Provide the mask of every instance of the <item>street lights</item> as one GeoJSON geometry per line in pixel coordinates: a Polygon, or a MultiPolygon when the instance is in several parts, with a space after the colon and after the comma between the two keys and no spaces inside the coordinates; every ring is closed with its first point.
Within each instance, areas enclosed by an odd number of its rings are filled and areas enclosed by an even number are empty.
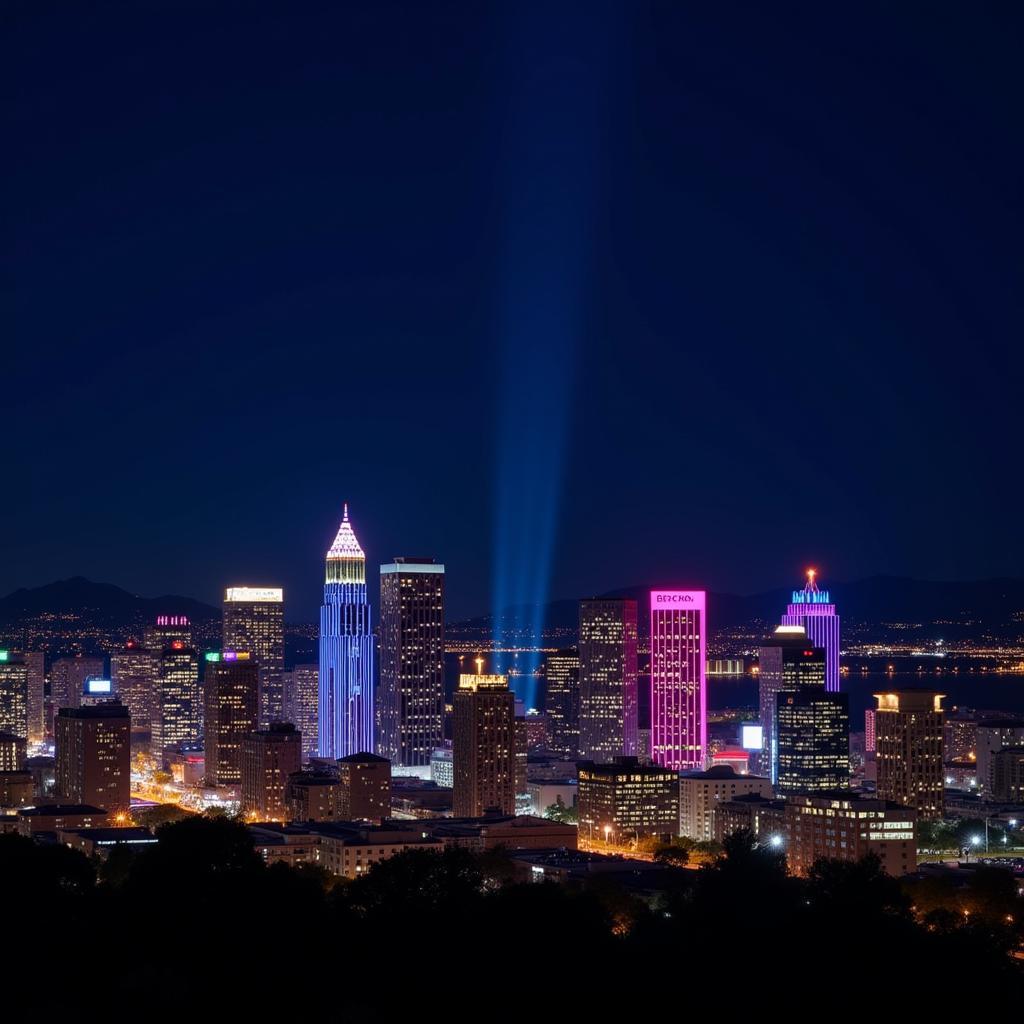
{"type": "Polygon", "coordinates": [[[606,824],[603,828],[605,844],[608,845],[609,841],[609,836],[612,830],[611,826],[606,824]]]}

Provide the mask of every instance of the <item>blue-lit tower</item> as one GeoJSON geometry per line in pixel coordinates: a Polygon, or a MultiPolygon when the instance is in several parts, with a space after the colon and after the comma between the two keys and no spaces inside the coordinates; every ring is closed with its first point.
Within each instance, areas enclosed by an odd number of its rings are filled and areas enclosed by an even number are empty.
{"type": "Polygon", "coordinates": [[[346,503],[341,526],[327,555],[323,604],[321,608],[320,625],[318,749],[320,756],[335,759],[358,753],[374,753],[373,640],[365,577],[365,555],[352,530],[346,503]]]}
{"type": "Polygon", "coordinates": [[[792,600],[781,620],[784,626],[803,626],[812,646],[825,650],[826,666],[826,689],[830,692],[838,692],[840,688],[839,658],[840,650],[840,619],[827,591],[819,590],[816,583],[816,570],[810,568],[807,572],[807,583],[802,590],[792,592],[792,600]]]}

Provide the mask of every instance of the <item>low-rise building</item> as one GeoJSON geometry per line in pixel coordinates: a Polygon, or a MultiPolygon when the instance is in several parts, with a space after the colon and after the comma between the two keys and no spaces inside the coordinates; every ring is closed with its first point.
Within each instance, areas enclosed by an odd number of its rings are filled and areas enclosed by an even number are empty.
{"type": "Polygon", "coordinates": [[[33,805],[35,801],[35,786],[32,773],[28,771],[0,771],[0,812],[8,812],[33,805]]]}
{"type": "Polygon", "coordinates": [[[771,797],[772,789],[770,780],[764,777],[738,773],[729,765],[717,765],[705,771],[686,771],[679,775],[679,834],[700,841],[712,840],[715,834],[714,813],[719,803],[733,799],[737,796],[754,793],[767,797],[771,797]]]}
{"type": "Polygon", "coordinates": [[[739,831],[749,831],[759,843],[781,844],[785,825],[784,817],[785,801],[757,792],[750,792],[719,802],[713,809],[713,839],[720,843],[728,836],[739,831]]]}
{"type": "Polygon", "coordinates": [[[106,859],[115,847],[129,847],[135,849],[140,849],[157,844],[159,839],[148,829],[140,827],[125,827],[117,828],[98,827],[94,828],[64,828],[57,831],[58,841],[91,857],[95,856],[102,860],[106,859]]]}
{"type": "Polygon", "coordinates": [[[298,772],[289,777],[287,789],[287,801],[290,820],[298,822],[323,821],[338,820],[341,816],[339,808],[341,785],[338,775],[325,772],[298,772]]]}
{"type": "Polygon", "coordinates": [[[655,765],[643,765],[636,757],[618,757],[611,763],[580,762],[578,766],[578,818],[581,838],[588,843],[603,839],[618,843],[649,835],[677,835],[679,824],[679,794],[678,775],[675,771],[655,765]]]}
{"type": "Polygon", "coordinates": [[[87,829],[105,826],[109,816],[105,809],[89,805],[73,804],[50,804],[25,808],[18,812],[18,831],[24,835],[31,835],[41,832],[56,832],[66,829],[87,829]]]}

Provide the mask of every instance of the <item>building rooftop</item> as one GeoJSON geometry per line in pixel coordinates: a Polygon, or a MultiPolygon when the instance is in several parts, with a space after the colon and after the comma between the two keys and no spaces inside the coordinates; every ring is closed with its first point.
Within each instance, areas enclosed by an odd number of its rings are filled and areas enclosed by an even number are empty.
{"type": "Polygon", "coordinates": [[[96,705],[84,705],[80,707],[59,708],[58,717],[81,719],[94,719],[129,718],[129,708],[115,699],[96,705]]]}
{"type": "Polygon", "coordinates": [[[73,835],[87,838],[96,845],[149,844],[154,844],[158,842],[157,837],[148,829],[140,827],[133,827],[115,828],[102,827],[83,829],[60,829],[60,836],[73,835]]]}
{"type": "Polygon", "coordinates": [[[107,815],[107,811],[102,808],[90,805],[60,804],[48,804],[22,809],[18,812],[19,816],[33,817],[38,816],[107,815]]]}
{"type": "Polygon", "coordinates": [[[388,759],[372,753],[364,752],[347,755],[341,758],[337,759],[339,764],[356,763],[383,763],[388,762],[388,759]]]}
{"type": "MultiPolygon", "coordinates": [[[[749,774],[737,773],[731,765],[716,765],[704,771],[697,770],[680,772],[680,778],[699,780],[737,780],[768,781],[765,777],[749,774]]],[[[737,751],[737,753],[746,753],[746,751],[737,751]]]]}

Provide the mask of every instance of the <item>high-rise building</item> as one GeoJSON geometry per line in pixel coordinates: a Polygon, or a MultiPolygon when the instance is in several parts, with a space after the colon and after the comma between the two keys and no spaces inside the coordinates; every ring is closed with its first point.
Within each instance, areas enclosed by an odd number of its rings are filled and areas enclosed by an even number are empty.
{"type": "Polygon", "coordinates": [[[151,751],[158,765],[164,765],[168,751],[197,743],[202,734],[202,704],[200,696],[198,658],[195,650],[182,639],[174,639],[160,651],[157,663],[157,685],[151,721],[151,751]]]}
{"type": "Polygon", "coordinates": [[[989,799],[996,802],[1020,805],[1024,803],[1024,745],[1014,747],[1004,747],[993,754],[991,760],[991,779],[987,794],[989,799]]]}
{"type": "Polygon", "coordinates": [[[241,799],[240,806],[242,814],[261,821],[286,820],[291,816],[288,795],[289,779],[300,770],[302,758],[300,734],[291,723],[275,723],[267,730],[253,732],[243,737],[241,752],[241,799]]]}
{"type": "Polygon", "coordinates": [[[25,738],[9,732],[0,732],[0,772],[20,772],[24,767],[27,751],[25,738]]]}
{"type": "Polygon", "coordinates": [[[242,740],[257,730],[259,709],[259,686],[258,663],[245,652],[223,651],[206,654],[204,687],[205,697],[205,770],[207,781],[214,786],[236,786],[240,784],[242,773],[242,740]]]}
{"type": "Polygon", "coordinates": [[[458,688],[454,695],[453,749],[453,812],[456,817],[478,817],[493,808],[507,815],[515,813],[516,752],[515,729],[515,698],[504,675],[478,674],[461,674],[458,688]]]}
{"type": "Polygon", "coordinates": [[[578,652],[574,649],[564,649],[547,655],[545,660],[546,698],[545,706],[549,724],[549,745],[552,750],[570,758],[577,758],[579,750],[580,710],[580,662],[578,652]]]}
{"type": "Polygon", "coordinates": [[[339,818],[343,820],[366,820],[379,822],[391,814],[391,764],[386,758],[370,753],[359,753],[337,759],[339,781],[338,802],[339,818]]]}
{"type": "Polygon", "coordinates": [[[792,601],[782,619],[782,625],[801,626],[805,628],[811,646],[825,650],[826,670],[826,689],[830,692],[838,692],[840,688],[839,657],[840,649],[840,620],[828,591],[819,590],[816,581],[816,571],[810,568],[807,572],[807,582],[802,590],[792,592],[792,601]]]}
{"type": "Polygon", "coordinates": [[[175,643],[180,643],[185,648],[193,647],[192,629],[188,618],[183,615],[168,615],[164,614],[156,617],[153,623],[147,625],[144,630],[143,637],[143,646],[159,655],[165,648],[171,646],[175,643]]]}
{"type": "Polygon", "coordinates": [[[646,835],[677,835],[679,826],[679,780],[676,771],[655,765],[643,765],[634,757],[618,757],[611,763],[579,762],[578,767],[578,799],[579,841],[582,847],[600,840],[623,846],[646,835]]]}
{"type": "Polygon", "coordinates": [[[150,733],[156,699],[159,653],[154,653],[131,639],[120,652],[111,655],[111,676],[113,687],[119,698],[129,709],[133,733],[150,733]]]}
{"type": "Polygon", "coordinates": [[[381,656],[378,702],[378,750],[397,767],[428,767],[433,749],[442,744],[444,708],[444,566],[429,558],[398,558],[380,567],[380,634],[381,656]]]}
{"type": "Polygon", "coordinates": [[[582,758],[599,762],[610,762],[618,756],[637,756],[637,601],[629,599],[590,599],[581,601],[579,615],[580,733],[579,753],[582,758]]]}
{"type": "Polygon", "coordinates": [[[979,722],[975,731],[977,775],[977,786],[987,799],[993,787],[993,763],[996,754],[1003,749],[1024,748],[1024,720],[1007,718],[990,718],[979,722]]]}
{"type": "Polygon", "coordinates": [[[705,766],[707,741],[706,682],[706,591],[675,591],[655,590],[650,593],[651,711],[651,760],[656,764],[676,770],[702,770],[705,766]]]}
{"type": "Polygon", "coordinates": [[[45,708],[45,655],[41,650],[22,653],[28,670],[27,687],[28,741],[32,743],[42,742],[46,735],[45,708]]]}
{"type": "Polygon", "coordinates": [[[875,710],[870,708],[865,710],[865,730],[864,749],[866,754],[871,754],[875,753],[876,747],[876,731],[875,710]]]}
{"type": "Polygon", "coordinates": [[[301,734],[303,761],[307,762],[317,754],[318,738],[319,669],[317,664],[299,664],[283,674],[284,721],[293,724],[301,734]]]}
{"type": "Polygon", "coordinates": [[[223,606],[223,649],[248,652],[258,665],[260,728],[266,730],[271,723],[283,721],[284,626],[283,619],[283,592],[282,588],[236,586],[226,588],[223,606]]]}
{"type": "Polygon", "coordinates": [[[826,689],[826,655],[824,649],[812,646],[802,625],[784,625],[778,627],[759,649],[758,684],[763,746],[759,756],[759,771],[774,783],[778,777],[778,749],[775,717],[778,695],[784,692],[793,692],[805,688],[826,689]]]}
{"type": "Polygon", "coordinates": [[[776,789],[783,794],[846,790],[850,787],[849,721],[848,698],[846,694],[829,692],[818,686],[806,686],[793,692],[780,692],[777,697],[776,713],[777,761],[776,789]]]}
{"type": "Polygon", "coordinates": [[[130,806],[130,716],[127,708],[120,703],[111,702],[94,706],[59,709],[55,719],[56,766],[55,771],[57,793],[65,804],[84,805],[102,808],[112,814],[128,810],[130,806]]]}
{"type": "Polygon", "coordinates": [[[104,675],[104,659],[100,657],[77,656],[60,658],[53,662],[50,675],[51,683],[51,698],[54,708],[79,707],[86,678],[93,676],[100,677],[104,675]]]}
{"type": "Polygon", "coordinates": [[[350,525],[346,503],[338,533],[327,554],[323,605],[320,618],[319,701],[318,749],[321,757],[336,759],[354,753],[375,752],[375,709],[373,687],[373,662],[374,646],[365,577],[365,555],[350,525]]]}
{"type": "Polygon", "coordinates": [[[753,793],[768,798],[772,795],[771,783],[767,778],[746,774],[738,774],[730,766],[720,765],[701,771],[683,772],[679,778],[679,834],[701,841],[715,839],[715,810],[723,802],[753,793]]]}
{"type": "Polygon", "coordinates": [[[944,766],[943,759],[944,713],[942,706],[943,694],[927,689],[905,689],[873,694],[877,702],[875,719],[876,739],[877,796],[882,799],[917,810],[919,820],[941,819],[944,811],[944,766]]]}
{"type": "Polygon", "coordinates": [[[0,732],[16,736],[23,740],[28,739],[28,703],[29,669],[23,657],[7,650],[0,650],[0,732]]]}

